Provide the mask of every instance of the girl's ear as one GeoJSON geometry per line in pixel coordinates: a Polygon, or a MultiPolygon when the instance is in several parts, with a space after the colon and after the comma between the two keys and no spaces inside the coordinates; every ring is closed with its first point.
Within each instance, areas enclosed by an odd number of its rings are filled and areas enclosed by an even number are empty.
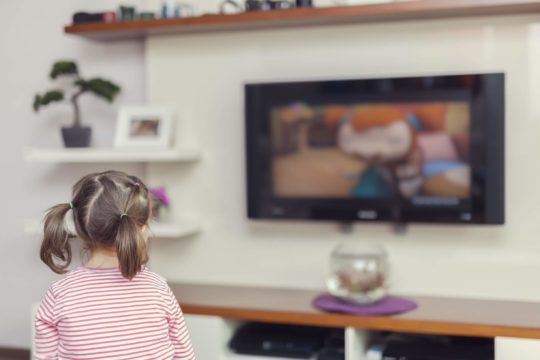
{"type": "Polygon", "coordinates": [[[141,229],[142,235],[146,243],[148,243],[149,235],[150,230],[148,225],[146,224],[144,225],[143,225],[141,229]]]}

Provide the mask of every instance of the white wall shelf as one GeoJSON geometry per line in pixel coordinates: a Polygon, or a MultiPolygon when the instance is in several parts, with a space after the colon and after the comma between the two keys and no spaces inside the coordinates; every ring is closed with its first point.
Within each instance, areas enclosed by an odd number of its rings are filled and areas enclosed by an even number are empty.
{"type": "MultiPolygon", "coordinates": [[[[154,223],[150,225],[150,234],[151,238],[160,239],[179,239],[194,235],[202,231],[202,224],[195,222],[181,222],[179,223],[154,223]]],[[[42,223],[36,219],[25,223],[24,230],[25,235],[31,236],[42,235],[42,223]]]]}
{"type": "Polygon", "coordinates": [[[200,158],[200,151],[195,148],[189,148],[176,148],[163,150],[145,149],[90,148],[30,148],[25,151],[24,157],[26,162],[61,163],[109,163],[132,162],[182,162],[195,161],[200,158]]]}
{"type": "Polygon", "coordinates": [[[200,223],[192,222],[183,222],[181,223],[154,223],[150,225],[150,231],[151,237],[165,239],[173,239],[182,238],[197,234],[202,231],[202,226],[200,223]]]}

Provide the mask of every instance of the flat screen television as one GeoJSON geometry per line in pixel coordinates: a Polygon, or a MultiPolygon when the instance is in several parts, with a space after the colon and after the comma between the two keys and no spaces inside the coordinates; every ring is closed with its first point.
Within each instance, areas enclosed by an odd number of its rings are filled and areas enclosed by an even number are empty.
{"type": "Polygon", "coordinates": [[[497,224],[504,224],[504,73],[458,75],[266,83],[245,84],[245,104],[247,171],[247,201],[248,217],[254,219],[301,219],[350,221],[368,221],[497,224]]]}

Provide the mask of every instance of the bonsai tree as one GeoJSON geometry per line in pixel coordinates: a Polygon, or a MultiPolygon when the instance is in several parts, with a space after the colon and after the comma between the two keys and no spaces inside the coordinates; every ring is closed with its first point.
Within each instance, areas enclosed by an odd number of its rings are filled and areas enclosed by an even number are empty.
{"type": "Polygon", "coordinates": [[[60,89],[52,89],[42,94],[36,94],[33,103],[33,108],[36,113],[44,106],[57,102],[69,101],[73,107],[74,112],[73,121],[70,137],[77,133],[80,136],[82,128],[88,137],[86,144],[72,145],[68,144],[69,140],[66,139],[66,128],[61,129],[67,146],[88,146],[90,134],[90,129],[82,127],[81,117],[79,103],[80,96],[86,93],[91,93],[105,100],[110,103],[113,101],[120,91],[120,87],[116,84],[109,80],[97,77],[95,78],[85,79],[80,76],[77,64],[72,61],[58,61],[53,64],[50,74],[50,79],[55,80],[60,77],[68,77],[73,78],[72,87],[74,88],[69,92],[65,92],[60,89]],[[74,127],[79,130],[74,132],[74,127]]]}

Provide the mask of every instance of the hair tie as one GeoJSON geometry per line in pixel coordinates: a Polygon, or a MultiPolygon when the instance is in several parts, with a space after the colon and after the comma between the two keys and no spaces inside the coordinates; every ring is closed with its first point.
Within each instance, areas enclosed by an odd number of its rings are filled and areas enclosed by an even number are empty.
{"type": "Polygon", "coordinates": [[[136,184],[135,182],[133,186],[135,187],[139,187],[140,185],[140,183],[136,182],[136,184]]]}
{"type": "Polygon", "coordinates": [[[129,216],[125,213],[122,213],[120,216],[121,221],[123,218],[129,216]]]}
{"type": "Polygon", "coordinates": [[[74,206],[72,202],[69,202],[70,209],[73,210],[74,208],[74,206]]]}

